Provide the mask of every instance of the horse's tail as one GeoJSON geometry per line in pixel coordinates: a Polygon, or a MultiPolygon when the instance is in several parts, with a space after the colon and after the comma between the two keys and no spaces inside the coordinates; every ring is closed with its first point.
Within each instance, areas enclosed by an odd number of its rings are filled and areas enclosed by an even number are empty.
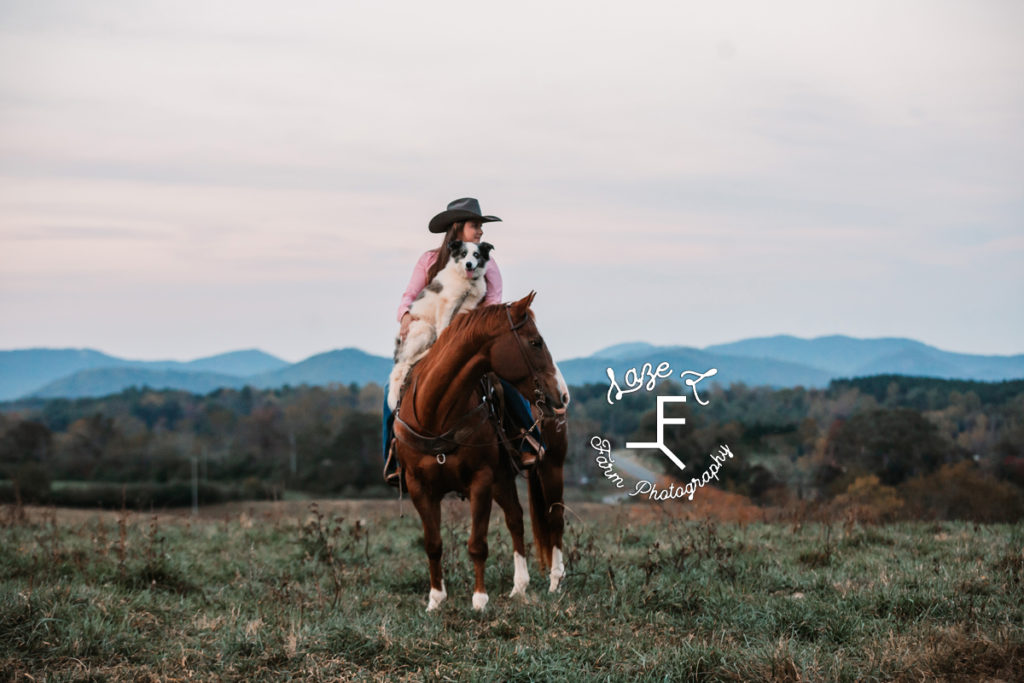
{"type": "Polygon", "coordinates": [[[540,470],[544,467],[543,460],[530,470],[528,478],[528,483],[531,523],[538,562],[541,570],[547,570],[551,566],[552,543],[552,533],[548,511],[551,504],[546,498],[540,470]]]}

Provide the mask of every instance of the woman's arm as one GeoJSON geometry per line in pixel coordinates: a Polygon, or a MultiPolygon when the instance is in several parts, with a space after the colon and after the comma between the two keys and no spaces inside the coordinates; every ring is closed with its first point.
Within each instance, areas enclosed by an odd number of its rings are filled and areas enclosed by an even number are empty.
{"type": "Polygon", "coordinates": [[[485,279],[487,286],[486,294],[482,303],[484,305],[496,304],[502,302],[502,289],[503,285],[500,270],[495,260],[492,257],[489,261],[485,275],[485,279]]]}
{"type": "Polygon", "coordinates": [[[427,284],[427,273],[430,267],[436,259],[437,255],[435,251],[427,251],[420,257],[415,266],[413,272],[406,289],[402,297],[397,314],[397,319],[401,323],[404,315],[408,312],[411,305],[414,300],[427,284]]]}

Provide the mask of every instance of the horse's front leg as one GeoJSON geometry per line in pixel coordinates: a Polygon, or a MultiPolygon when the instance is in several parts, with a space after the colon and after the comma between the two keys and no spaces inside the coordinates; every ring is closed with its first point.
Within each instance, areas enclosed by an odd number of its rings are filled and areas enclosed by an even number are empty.
{"type": "Polygon", "coordinates": [[[477,610],[484,610],[489,600],[486,590],[485,581],[485,566],[488,553],[487,537],[492,501],[492,481],[489,473],[481,472],[470,488],[470,501],[472,525],[468,548],[469,554],[474,564],[475,576],[474,593],[472,599],[473,608],[477,610]]]}
{"type": "Polygon", "coordinates": [[[515,486],[515,480],[510,477],[506,477],[495,485],[494,492],[494,498],[504,512],[506,525],[512,538],[514,551],[514,565],[513,588],[509,596],[525,595],[529,582],[529,575],[525,553],[523,512],[515,486]]]}
{"type": "Polygon", "coordinates": [[[562,502],[563,492],[563,471],[561,466],[553,466],[542,472],[545,487],[551,498],[549,504],[548,523],[550,531],[549,539],[551,544],[550,557],[550,579],[549,592],[557,592],[561,581],[565,574],[562,552],[562,545],[564,526],[564,506],[562,502]]]}
{"type": "Polygon", "coordinates": [[[427,611],[436,610],[447,597],[442,575],[441,562],[442,548],[440,502],[439,498],[432,498],[420,488],[419,482],[411,477],[408,483],[410,496],[421,518],[424,532],[424,547],[428,558],[430,582],[427,611]]]}

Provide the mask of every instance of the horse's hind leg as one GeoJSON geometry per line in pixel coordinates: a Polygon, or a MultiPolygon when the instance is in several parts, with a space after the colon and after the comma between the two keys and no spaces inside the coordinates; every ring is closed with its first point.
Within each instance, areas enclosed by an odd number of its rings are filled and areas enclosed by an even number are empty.
{"type": "Polygon", "coordinates": [[[562,545],[564,526],[564,511],[563,498],[564,476],[563,468],[568,448],[568,437],[566,424],[562,421],[546,419],[542,422],[543,434],[548,447],[545,457],[531,473],[530,488],[532,522],[542,568],[547,567],[550,572],[550,592],[556,592],[565,573],[562,553],[562,545]]]}
{"type": "Polygon", "coordinates": [[[514,566],[513,589],[509,596],[524,595],[529,583],[529,575],[525,553],[523,512],[515,486],[515,480],[507,479],[494,486],[494,499],[503,510],[507,527],[512,538],[514,551],[514,566]]]}
{"type": "Polygon", "coordinates": [[[473,608],[477,610],[482,610],[486,607],[488,600],[485,583],[485,566],[488,553],[487,535],[492,504],[491,486],[474,483],[470,489],[470,501],[472,525],[468,548],[469,554],[474,564],[475,576],[475,586],[472,600],[473,608]]]}
{"type": "Polygon", "coordinates": [[[410,481],[409,486],[410,496],[421,518],[424,531],[424,546],[428,559],[431,589],[429,593],[427,611],[436,610],[447,597],[443,580],[441,566],[442,545],[441,530],[440,499],[432,499],[418,487],[418,482],[410,481]]]}

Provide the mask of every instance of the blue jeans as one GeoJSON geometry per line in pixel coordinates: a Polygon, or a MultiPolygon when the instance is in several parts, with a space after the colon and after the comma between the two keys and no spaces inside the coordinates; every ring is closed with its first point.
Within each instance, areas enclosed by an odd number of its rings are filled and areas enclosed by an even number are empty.
{"type": "Polygon", "coordinates": [[[385,382],[382,412],[382,434],[383,456],[386,463],[391,438],[394,432],[393,426],[394,422],[394,416],[388,404],[389,386],[390,382],[385,382]]]}

